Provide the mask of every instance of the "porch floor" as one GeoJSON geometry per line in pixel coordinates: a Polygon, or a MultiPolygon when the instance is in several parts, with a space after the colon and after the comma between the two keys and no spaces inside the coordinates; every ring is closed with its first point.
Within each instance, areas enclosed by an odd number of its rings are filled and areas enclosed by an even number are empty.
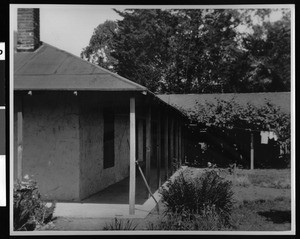
{"type": "MultiPolygon", "coordinates": [[[[82,203],[91,203],[114,204],[129,204],[129,176],[121,181],[114,184],[95,194],[83,200],[82,199],[82,203]]],[[[136,177],[136,192],[135,203],[138,205],[143,205],[147,200],[148,191],[146,187],[142,177],[140,173],[137,168],[136,177]]],[[[157,173],[156,169],[152,167],[151,172],[151,177],[150,184],[151,192],[154,193],[157,189],[158,182],[156,173],[157,173]]],[[[160,173],[164,176],[164,170],[160,173]]],[[[163,178],[165,177],[160,177],[163,178]]]]}
{"type": "MultiPolygon", "coordinates": [[[[54,212],[55,217],[84,218],[111,218],[115,217],[136,218],[145,218],[156,205],[155,200],[151,197],[147,198],[147,189],[139,171],[137,171],[136,178],[136,190],[135,215],[129,215],[129,177],[117,183],[112,185],[105,189],[78,203],[70,203],[72,202],[65,203],[61,202],[56,204],[56,208],[54,212]]],[[[150,186],[156,200],[160,201],[160,195],[157,190],[157,172],[155,168],[151,168],[151,177],[150,186]]],[[[161,178],[165,178],[165,173],[163,169],[161,172],[161,178]]],[[[179,172],[177,171],[172,177],[176,176],[179,172]]],[[[161,180],[163,185],[165,180],[161,180]]]]}

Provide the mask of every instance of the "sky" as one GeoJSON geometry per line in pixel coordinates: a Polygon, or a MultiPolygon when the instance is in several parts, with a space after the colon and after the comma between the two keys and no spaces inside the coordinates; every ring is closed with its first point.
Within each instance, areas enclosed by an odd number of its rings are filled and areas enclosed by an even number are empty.
{"type": "MultiPolygon", "coordinates": [[[[32,7],[40,8],[40,39],[45,42],[61,49],[69,52],[79,57],[81,52],[89,43],[89,41],[96,27],[107,20],[119,20],[123,19],[112,9],[123,10],[131,6],[95,5],[32,5],[32,7]]],[[[12,21],[11,24],[14,31],[17,31],[17,8],[23,6],[21,5],[11,5],[11,17],[12,21]]],[[[281,16],[274,15],[271,20],[277,20],[281,16]]],[[[141,8],[146,6],[133,6],[141,8]]],[[[155,8],[160,8],[163,6],[155,6],[155,8]]],[[[31,7],[30,5],[22,5],[27,7],[31,7]]],[[[147,6],[149,7],[153,8],[153,6],[147,6]]]]}
{"type": "MultiPolygon", "coordinates": [[[[83,48],[87,46],[95,28],[100,24],[105,22],[107,20],[120,20],[122,19],[117,13],[113,11],[112,6],[61,6],[49,6],[45,7],[37,5],[40,9],[40,40],[76,55],[79,56],[83,48]]],[[[15,32],[17,29],[17,8],[12,9],[13,29],[15,32]]],[[[122,10],[125,8],[118,7],[117,10],[122,10]]]]}

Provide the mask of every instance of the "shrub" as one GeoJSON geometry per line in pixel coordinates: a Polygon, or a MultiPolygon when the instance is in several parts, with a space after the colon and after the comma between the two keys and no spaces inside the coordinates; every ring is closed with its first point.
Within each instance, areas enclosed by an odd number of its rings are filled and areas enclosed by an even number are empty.
{"type": "Polygon", "coordinates": [[[127,220],[115,218],[110,224],[106,224],[103,229],[104,230],[135,230],[137,226],[138,225],[134,225],[128,218],[127,220]]]}
{"type": "Polygon", "coordinates": [[[26,181],[17,181],[14,187],[14,197],[13,212],[14,230],[31,231],[46,224],[52,220],[52,218],[55,206],[55,202],[49,207],[46,206],[46,203],[41,200],[40,194],[38,190],[37,183],[31,180],[26,181]]]}
{"type": "Polygon", "coordinates": [[[183,173],[180,173],[180,174],[173,182],[169,181],[167,183],[167,187],[162,189],[160,193],[162,194],[162,200],[167,207],[167,212],[174,212],[172,213],[180,212],[191,209],[195,207],[195,203],[197,199],[196,196],[196,186],[194,181],[187,177],[185,177],[183,173]]]}
{"type": "Polygon", "coordinates": [[[221,218],[225,220],[225,223],[229,223],[230,216],[233,206],[233,198],[232,185],[230,181],[226,181],[218,175],[218,174],[215,170],[211,170],[204,173],[201,177],[194,179],[185,176],[182,172],[173,182],[169,181],[166,188],[163,188],[161,192],[162,196],[162,200],[165,204],[167,208],[166,212],[179,213],[186,212],[203,216],[206,208],[213,208],[215,213],[221,218]]]}

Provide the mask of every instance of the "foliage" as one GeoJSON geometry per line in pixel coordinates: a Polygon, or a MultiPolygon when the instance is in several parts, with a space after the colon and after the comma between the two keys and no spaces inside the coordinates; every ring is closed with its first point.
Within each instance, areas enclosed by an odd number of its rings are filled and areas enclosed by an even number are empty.
{"type": "Polygon", "coordinates": [[[290,12],[285,12],[284,16],[281,21],[277,21],[273,23],[266,21],[262,21],[262,24],[253,26],[253,33],[246,36],[243,40],[243,47],[246,49],[249,56],[250,63],[249,68],[245,76],[245,82],[248,86],[250,91],[290,91],[290,42],[291,37],[290,24],[290,12]]]}
{"type": "Polygon", "coordinates": [[[186,230],[184,231],[193,230],[208,230],[212,231],[217,230],[225,230],[231,228],[231,225],[227,223],[227,225],[222,218],[215,212],[214,208],[207,206],[202,210],[201,214],[196,214],[187,212],[175,213],[168,212],[159,222],[155,223],[151,223],[147,225],[147,230],[186,230]]]}
{"type": "Polygon", "coordinates": [[[116,22],[108,21],[98,26],[95,30],[89,44],[82,52],[82,57],[113,71],[129,79],[145,86],[155,93],[196,93],[229,92],[285,91],[290,90],[290,11],[282,9],[168,9],[127,9],[123,11],[116,11],[123,19],[116,22]],[[270,15],[277,12],[282,14],[282,18],[274,22],[270,22],[270,15]],[[259,20],[254,24],[255,17],[259,20]]]}
{"type": "Polygon", "coordinates": [[[134,225],[129,219],[126,220],[122,219],[114,218],[110,224],[106,224],[103,229],[104,230],[135,230],[137,226],[138,225],[134,225]]]}
{"type": "Polygon", "coordinates": [[[170,60],[169,43],[169,37],[175,34],[176,19],[167,11],[163,11],[159,9],[130,9],[123,12],[117,11],[118,14],[123,17],[123,21],[118,21],[118,34],[114,39],[114,52],[111,54],[118,60],[118,64],[116,68],[117,72],[121,75],[140,84],[145,86],[152,91],[155,92],[159,91],[161,81],[165,74],[166,66],[172,64],[170,60]]]}
{"type": "MultiPolygon", "coordinates": [[[[233,184],[234,189],[237,193],[235,198],[236,198],[231,214],[230,223],[229,225],[224,223],[217,213],[214,213],[213,209],[208,207],[205,209],[206,213],[197,214],[184,211],[181,213],[168,212],[153,223],[153,219],[148,225],[146,229],[149,230],[215,230],[246,231],[276,231],[291,230],[291,201],[290,194],[286,194],[284,189],[269,189],[268,193],[264,193],[265,189],[261,187],[256,188],[256,193],[243,193],[250,190],[241,190],[241,185],[233,184]]],[[[278,179],[281,181],[286,178],[290,178],[290,170],[284,169],[286,170],[242,170],[238,169],[236,173],[238,177],[243,176],[253,175],[253,177],[249,177],[249,181],[257,177],[254,176],[261,176],[257,182],[258,183],[273,181],[274,182],[278,179]]],[[[190,177],[196,177],[203,173],[204,169],[189,168],[184,171],[185,175],[190,175],[190,177]]],[[[219,169],[218,172],[221,176],[231,180],[233,177],[228,170],[223,169],[219,169]]]]}
{"type": "Polygon", "coordinates": [[[117,34],[117,24],[113,21],[107,20],[102,24],[98,25],[94,30],[93,34],[87,47],[85,47],[81,53],[81,57],[95,64],[115,72],[114,68],[118,61],[110,55],[113,50],[113,42],[112,40],[115,34],[117,34]]]}
{"type": "Polygon", "coordinates": [[[239,206],[234,209],[232,215],[232,223],[234,226],[234,230],[241,231],[286,231],[291,230],[291,199],[287,197],[267,199],[245,200],[239,204],[239,206]]]}
{"type": "Polygon", "coordinates": [[[231,188],[232,186],[231,182],[227,181],[220,177],[216,171],[211,170],[204,173],[201,177],[193,179],[186,176],[182,173],[173,181],[169,181],[166,188],[161,191],[163,201],[167,207],[167,212],[178,213],[183,213],[183,212],[202,215],[206,215],[205,210],[208,208],[212,210],[223,220],[227,223],[229,222],[231,212],[233,204],[233,193],[231,188]]]}
{"type": "Polygon", "coordinates": [[[219,92],[224,91],[230,80],[233,74],[228,71],[234,65],[242,51],[237,46],[235,39],[237,34],[235,30],[240,20],[233,17],[233,11],[220,9],[204,9],[200,10],[194,9],[183,9],[175,12],[179,23],[176,28],[176,34],[173,38],[173,44],[171,49],[175,64],[174,71],[166,81],[168,88],[163,89],[166,92],[183,93],[219,92]]]}
{"type": "Polygon", "coordinates": [[[274,131],[278,137],[278,141],[283,148],[286,144],[290,148],[290,115],[281,111],[280,108],[267,101],[261,106],[256,106],[248,102],[246,106],[244,106],[238,103],[233,98],[230,100],[223,100],[217,99],[216,103],[212,103],[206,102],[205,104],[197,103],[194,110],[189,110],[187,113],[193,121],[199,122],[204,127],[209,126],[213,126],[224,129],[238,128],[247,130],[268,131],[274,131]]]}
{"type": "Polygon", "coordinates": [[[38,190],[37,183],[31,180],[27,180],[25,181],[19,181],[15,184],[14,189],[14,206],[13,210],[14,230],[23,231],[31,231],[37,229],[42,226],[46,224],[52,220],[53,213],[55,206],[54,202],[49,208],[41,199],[40,194],[38,190]]]}

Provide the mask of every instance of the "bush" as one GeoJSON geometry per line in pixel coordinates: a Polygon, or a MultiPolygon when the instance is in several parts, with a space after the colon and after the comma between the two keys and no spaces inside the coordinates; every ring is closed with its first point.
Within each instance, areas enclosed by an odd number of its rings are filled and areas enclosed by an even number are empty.
{"type": "Polygon", "coordinates": [[[122,219],[114,218],[110,224],[106,224],[103,229],[104,230],[123,230],[121,231],[128,230],[135,230],[137,226],[138,225],[134,225],[131,220],[127,219],[127,220],[122,219]]]}
{"type": "Polygon", "coordinates": [[[205,210],[208,208],[213,209],[216,214],[226,223],[229,223],[231,213],[233,206],[233,198],[232,185],[230,181],[226,181],[218,175],[218,174],[215,170],[211,170],[204,173],[201,177],[193,179],[190,177],[186,177],[182,172],[173,182],[169,181],[166,188],[163,188],[161,192],[162,196],[162,200],[165,204],[167,208],[166,212],[177,213],[181,213],[185,212],[193,214],[198,214],[202,216],[206,216],[205,210]]]}
{"type": "Polygon", "coordinates": [[[52,220],[52,218],[55,206],[55,202],[48,208],[45,203],[41,200],[40,194],[38,190],[37,183],[31,180],[26,181],[17,181],[14,187],[14,207],[13,212],[14,230],[23,231],[32,231],[38,228],[43,226],[52,220]]]}

